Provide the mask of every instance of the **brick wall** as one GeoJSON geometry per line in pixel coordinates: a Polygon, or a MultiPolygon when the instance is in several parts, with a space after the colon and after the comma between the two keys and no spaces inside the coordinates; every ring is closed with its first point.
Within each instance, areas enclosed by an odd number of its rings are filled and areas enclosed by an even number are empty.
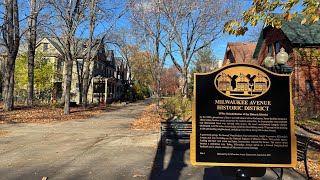
{"type": "Polygon", "coordinates": [[[268,53],[268,44],[272,45],[272,56],[275,57],[275,42],[280,42],[280,48],[283,47],[289,55],[288,63],[294,70],[292,76],[292,87],[293,91],[292,93],[294,101],[296,107],[301,107],[304,116],[312,116],[320,113],[320,68],[319,63],[320,61],[319,56],[312,56],[303,52],[307,51],[311,49],[315,49],[320,51],[320,47],[308,47],[298,48],[293,46],[281,29],[269,28],[264,29],[264,39],[258,58],[258,65],[264,65],[263,61],[268,53]]]}

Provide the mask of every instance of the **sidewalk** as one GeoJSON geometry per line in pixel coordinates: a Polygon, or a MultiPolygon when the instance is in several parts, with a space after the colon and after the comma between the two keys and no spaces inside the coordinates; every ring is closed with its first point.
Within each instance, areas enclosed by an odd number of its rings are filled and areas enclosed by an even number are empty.
{"type": "MultiPolygon", "coordinates": [[[[130,125],[139,115],[149,103],[148,101],[143,101],[130,104],[126,107],[113,111],[103,113],[95,117],[87,119],[57,123],[41,124],[0,124],[0,129],[9,132],[0,137],[0,180],[18,180],[22,179],[27,180],[36,180],[46,176],[50,180],[55,179],[82,180],[80,179],[114,180],[137,180],[141,179],[182,180],[218,180],[233,179],[222,176],[218,167],[204,168],[206,167],[195,168],[190,164],[189,157],[189,147],[176,147],[168,146],[162,151],[158,150],[159,132],[154,131],[132,130],[130,125]]],[[[286,168],[284,179],[292,179],[296,180],[303,179],[300,175],[286,168]]],[[[276,179],[276,175],[269,169],[264,177],[255,179],[276,179]]]]}
{"type": "MultiPolygon", "coordinates": [[[[178,147],[166,146],[166,149],[162,151],[159,149],[156,153],[154,162],[153,167],[149,176],[151,180],[155,179],[158,180],[164,179],[167,180],[173,180],[178,179],[183,180],[187,179],[194,180],[230,180],[237,179],[234,177],[229,177],[223,176],[220,171],[220,167],[203,167],[195,168],[190,164],[189,157],[190,152],[189,147],[178,147]]],[[[285,167],[283,179],[286,180],[292,179],[295,180],[305,179],[300,175],[291,169],[285,167]]],[[[269,168],[266,168],[266,174],[262,177],[256,177],[251,179],[261,180],[259,179],[268,180],[272,180],[277,179],[277,175],[269,168]]],[[[281,171],[278,167],[273,169],[278,173],[281,171]]]]}

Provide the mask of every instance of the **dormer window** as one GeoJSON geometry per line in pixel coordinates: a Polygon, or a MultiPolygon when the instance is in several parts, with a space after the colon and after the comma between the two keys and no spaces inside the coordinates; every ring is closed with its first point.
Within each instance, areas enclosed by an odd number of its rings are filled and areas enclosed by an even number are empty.
{"type": "Polygon", "coordinates": [[[49,51],[48,50],[48,43],[43,43],[43,52],[49,51]]]}

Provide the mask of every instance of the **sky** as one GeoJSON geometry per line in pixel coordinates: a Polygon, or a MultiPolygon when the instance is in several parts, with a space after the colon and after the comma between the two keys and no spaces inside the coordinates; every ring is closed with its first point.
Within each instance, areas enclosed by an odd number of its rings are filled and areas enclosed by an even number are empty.
{"type": "MultiPolygon", "coordinates": [[[[216,40],[212,43],[211,47],[215,55],[218,59],[223,59],[226,49],[227,43],[230,42],[247,42],[251,40],[252,40],[252,35],[250,35],[253,29],[257,29],[257,27],[252,27],[248,26],[249,30],[244,36],[239,36],[237,37],[233,35],[224,34],[224,36],[223,37],[216,40]]],[[[128,25],[130,23],[127,18],[128,18],[127,14],[126,16],[124,16],[117,22],[119,26],[123,26],[124,27],[128,25]]],[[[243,11],[251,6],[251,0],[238,0],[240,1],[245,4],[242,11],[243,11]]],[[[173,65],[169,59],[166,64],[167,64],[167,66],[173,65]]],[[[25,5],[21,7],[25,7],[24,9],[22,8],[22,11],[28,10],[27,6],[25,5]]],[[[298,5],[297,10],[300,11],[301,11],[301,6],[299,7],[298,5]]],[[[99,28],[103,29],[103,27],[99,27],[98,30],[99,28]]],[[[119,11],[123,10],[124,9],[120,9],[119,11]]],[[[24,14],[21,14],[21,18],[23,15],[24,14]]],[[[22,0],[18,0],[20,1],[22,0]]]]}
{"type": "MultiPolygon", "coordinates": [[[[214,42],[213,43],[211,47],[213,51],[217,58],[223,60],[226,49],[228,42],[246,42],[250,41],[251,38],[249,32],[250,34],[251,30],[255,29],[255,27],[251,27],[250,25],[249,30],[244,36],[240,36],[236,37],[235,35],[230,35],[226,34],[221,38],[214,42]]],[[[247,0],[242,3],[244,3],[244,7],[243,11],[248,8],[250,7],[251,3],[252,2],[247,0]]]]}
{"type": "MultiPolygon", "coordinates": [[[[256,30],[260,27],[258,26],[254,27],[248,26],[248,30],[249,29],[244,36],[239,36],[237,37],[233,35],[226,35],[222,38],[214,42],[212,46],[213,51],[218,59],[222,59],[223,60],[227,45],[228,42],[247,42],[251,40],[252,40],[253,37],[250,37],[253,35],[249,34],[253,32],[251,31],[258,31],[256,30]]],[[[251,6],[251,0],[244,0],[244,7],[243,11],[247,9],[251,6]]],[[[302,8],[301,3],[301,1],[299,5],[294,7],[293,10],[297,10],[295,11],[301,12],[302,8]]],[[[281,9],[277,9],[273,12],[278,13],[280,13],[281,9]]],[[[262,27],[262,26],[263,25],[259,26],[262,27]]]]}

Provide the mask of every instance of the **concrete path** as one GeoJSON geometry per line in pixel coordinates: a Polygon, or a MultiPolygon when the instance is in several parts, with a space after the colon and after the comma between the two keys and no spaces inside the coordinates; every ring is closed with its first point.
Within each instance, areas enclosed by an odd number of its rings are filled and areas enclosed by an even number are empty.
{"type": "MultiPolygon", "coordinates": [[[[219,168],[196,168],[192,167],[189,161],[189,147],[175,148],[169,146],[161,152],[158,148],[159,132],[138,130],[131,130],[130,125],[149,103],[149,101],[144,101],[130,104],[126,107],[110,112],[103,113],[96,117],[80,120],[46,124],[1,124],[0,129],[10,133],[0,136],[0,179],[7,180],[39,180],[43,177],[48,177],[49,180],[54,179],[78,180],[83,179],[116,180],[149,179],[160,179],[171,180],[179,179],[183,180],[190,179],[190,180],[203,179],[220,180],[229,179],[220,175],[219,168]]],[[[304,179],[292,171],[285,170],[285,179],[304,179]]],[[[260,179],[276,179],[275,174],[268,168],[266,175],[260,179]]]]}

